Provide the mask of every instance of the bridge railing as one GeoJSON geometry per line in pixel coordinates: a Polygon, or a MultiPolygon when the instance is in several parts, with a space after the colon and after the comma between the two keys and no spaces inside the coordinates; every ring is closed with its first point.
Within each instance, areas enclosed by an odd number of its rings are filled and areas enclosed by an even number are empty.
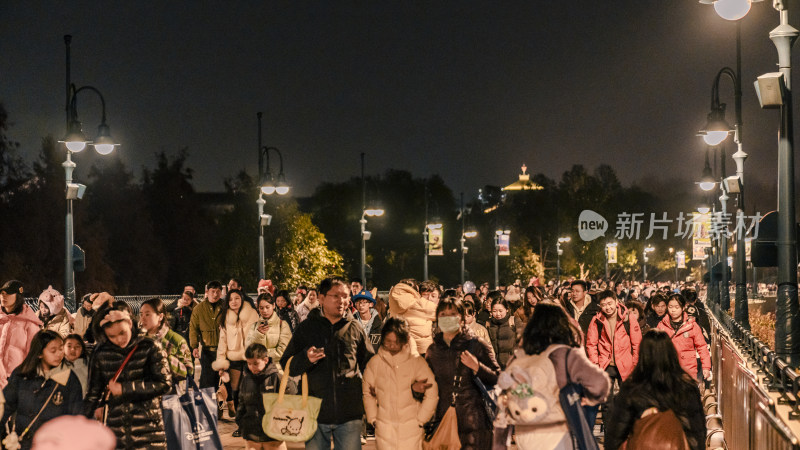
{"type": "MultiPolygon", "coordinates": [[[[796,412],[800,399],[797,395],[800,384],[798,374],[767,347],[725,313],[711,305],[712,339],[711,347],[714,385],[726,443],[729,449],[800,450],[800,442],[784,421],[776,413],[775,402],[768,391],[780,392],[781,396],[777,402],[791,405],[796,412]],[[757,374],[748,368],[748,361],[754,364],[757,374]],[[758,374],[762,374],[764,378],[760,384],[758,374]]],[[[790,415],[790,419],[797,419],[800,415],[794,416],[790,415]]]]}

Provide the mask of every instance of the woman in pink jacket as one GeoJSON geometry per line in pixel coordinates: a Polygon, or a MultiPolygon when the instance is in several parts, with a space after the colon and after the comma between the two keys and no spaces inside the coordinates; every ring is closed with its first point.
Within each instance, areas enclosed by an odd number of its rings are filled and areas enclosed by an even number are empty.
{"type": "Polygon", "coordinates": [[[25,304],[22,282],[15,280],[10,280],[3,285],[0,290],[0,390],[8,384],[8,379],[13,370],[21,364],[28,352],[34,335],[40,330],[42,323],[30,307],[25,304]]]}
{"type": "Polygon", "coordinates": [[[710,370],[711,364],[709,351],[700,326],[695,322],[694,318],[687,315],[684,311],[686,300],[681,294],[674,294],[669,297],[666,315],[659,324],[657,328],[668,333],[678,353],[681,366],[692,378],[699,378],[698,367],[698,354],[702,367],[702,376],[705,380],[710,378],[710,370]]]}

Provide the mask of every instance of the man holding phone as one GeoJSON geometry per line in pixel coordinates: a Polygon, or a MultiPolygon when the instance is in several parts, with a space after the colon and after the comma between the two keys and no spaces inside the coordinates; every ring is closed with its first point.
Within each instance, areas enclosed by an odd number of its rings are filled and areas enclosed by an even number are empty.
{"type": "Polygon", "coordinates": [[[362,373],[373,352],[362,327],[345,314],[350,298],[350,291],[347,281],[340,277],[330,277],[321,282],[318,289],[322,314],[309,315],[296,329],[280,361],[284,368],[293,356],[289,370],[291,376],[308,374],[309,394],[323,399],[318,418],[318,428],[313,438],[306,443],[306,449],[330,450],[332,438],[336,449],[352,449],[361,448],[362,417],[364,413],[363,402],[359,400],[362,394],[362,373]]]}

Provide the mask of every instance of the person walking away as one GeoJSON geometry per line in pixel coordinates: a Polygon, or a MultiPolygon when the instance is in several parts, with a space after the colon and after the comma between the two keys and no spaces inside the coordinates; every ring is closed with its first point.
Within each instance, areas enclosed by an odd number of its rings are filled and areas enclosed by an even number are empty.
{"type": "Polygon", "coordinates": [[[49,420],[64,415],[79,415],[82,410],[82,388],[77,376],[64,363],[64,342],[59,334],[50,330],[43,330],[35,334],[31,342],[30,351],[21,364],[13,371],[8,384],[2,391],[6,401],[1,423],[5,425],[11,416],[15,416],[14,427],[16,431],[3,439],[4,448],[13,448],[11,442],[18,441],[23,450],[32,448],[33,438],[38,428],[49,420]]]}
{"type": "Polygon", "coordinates": [[[64,296],[50,286],[41,293],[39,297],[39,311],[38,315],[43,324],[41,328],[57,332],[63,339],[72,332],[71,316],[64,306],[64,296]]]}
{"type": "Polygon", "coordinates": [[[432,341],[432,325],[435,318],[435,312],[437,304],[421,296],[418,291],[412,284],[416,284],[411,280],[405,280],[400,282],[391,289],[389,295],[389,310],[391,316],[403,318],[408,322],[410,331],[412,354],[424,355],[432,341]]]}
{"type": "MultiPolygon", "coordinates": [[[[263,429],[262,420],[266,413],[264,406],[263,395],[267,393],[275,393],[279,392],[281,377],[279,370],[273,359],[269,356],[268,349],[260,343],[252,343],[245,350],[246,365],[239,393],[239,408],[236,415],[236,421],[242,436],[246,441],[246,449],[251,450],[268,450],[275,449],[286,450],[286,444],[282,441],[278,441],[266,435],[263,429]]],[[[297,394],[297,387],[295,382],[289,378],[285,394],[292,395],[297,394]]],[[[271,294],[260,294],[260,300],[265,295],[271,294]]]]}
{"type": "MultiPolygon", "coordinates": [[[[671,443],[663,441],[669,438],[677,438],[677,445],[684,437],[692,450],[705,450],[706,429],[705,418],[700,391],[693,377],[686,373],[679,360],[679,356],[667,332],[660,330],[651,330],[645,333],[641,343],[638,363],[631,375],[623,384],[615,399],[611,414],[606,424],[604,447],[609,450],[616,450],[630,437],[636,422],[646,413],[658,412],[665,413],[669,411],[677,417],[685,436],[665,430],[660,436],[662,440],[657,443],[652,443],[651,447],[671,443]]],[[[681,448],[680,445],[668,448],[681,448]]]]}
{"type": "Polygon", "coordinates": [[[521,368],[527,372],[534,362],[533,356],[546,355],[554,370],[556,386],[549,393],[550,398],[547,403],[554,406],[547,411],[548,417],[539,425],[515,425],[515,431],[517,447],[521,450],[571,450],[573,446],[569,428],[565,416],[558,399],[560,389],[564,388],[569,380],[583,387],[583,403],[590,406],[599,404],[605,400],[609,392],[610,382],[606,373],[596,365],[590,362],[581,348],[581,332],[561,306],[547,303],[539,303],[535,309],[522,335],[522,348],[515,350],[515,358],[501,377],[501,386],[509,373],[521,368]]]}
{"type": "Polygon", "coordinates": [[[260,344],[264,346],[270,359],[277,364],[284,352],[291,338],[291,331],[289,325],[281,319],[275,311],[275,301],[271,294],[267,293],[259,294],[256,302],[258,307],[259,319],[250,326],[245,341],[246,348],[255,343],[260,344]]]}
{"type": "Polygon", "coordinates": [[[694,318],[684,312],[685,300],[681,294],[672,294],[667,305],[667,313],[657,328],[667,333],[671,338],[679,357],[680,364],[689,375],[699,381],[703,379],[709,380],[711,376],[711,363],[709,351],[700,326],[695,322],[694,318]],[[701,364],[698,368],[698,355],[701,364]]]}
{"type": "Polygon", "coordinates": [[[82,390],[81,398],[85,397],[88,390],[88,368],[86,350],[85,344],[81,336],[74,334],[70,334],[64,341],[64,364],[67,365],[78,378],[81,384],[82,390]]]}
{"type": "Polygon", "coordinates": [[[91,418],[100,406],[105,406],[104,422],[116,435],[119,448],[166,448],[166,441],[160,398],[170,390],[172,383],[171,373],[163,351],[152,339],[140,336],[127,311],[105,308],[98,311],[99,324],[107,339],[96,348],[91,363],[89,389],[84,404],[84,415],[91,418]]]}
{"type": "Polygon", "coordinates": [[[368,340],[373,349],[378,348],[381,337],[382,320],[375,307],[375,300],[369,291],[363,290],[351,298],[356,308],[356,312],[353,316],[355,321],[361,325],[364,330],[368,340]]]}
{"type": "Polygon", "coordinates": [[[368,423],[372,424],[375,430],[377,448],[391,450],[420,449],[424,435],[423,426],[434,414],[438,400],[438,388],[434,380],[434,376],[424,358],[412,355],[409,346],[409,327],[404,319],[391,317],[386,320],[381,332],[380,347],[375,357],[370,360],[366,367],[363,383],[363,399],[368,423]]]}
{"type": "Polygon", "coordinates": [[[83,337],[88,329],[90,327],[94,311],[92,308],[91,294],[87,294],[82,297],[81,306],[75,314],[74,316],[73,329],[73,333],[83,337]]]}
{"type": "Polygon", "coordinates": [[[190,338],[189,343],[193,353],[193,358],[200,358],[201,370],[199,384],[200,388],[212,387],[216,389],[219,383],[219,374],[211,366],[217,357],[217,349],[219,341],[219,329],[217,319],[223,302],[220,302],[222,285],[217,281],[211,281],[206,286],[206,299],[198,304],[194,309],[190,320],[189,333],[190,338]]]}
{"type": "Polygon", "coordinates": [[[16,280],[9,280],[0,289],[0,390],[7,385],[9,377],[15,368],[20,365],[28,353],[34,335],[40,330],[42,323],[36,316],[35,312],[26,304],[23,294],[23,286],[21,282],[16,280]]]}
{"type": "MultiPolygon", "coordinates": [[[[244,300],[241,291],[233,290],[228,292],[217,319],[217,325],[221,328],[216,360],[212,364],[212,369],[218,371],[221,377],[225,371],[229,374],[228,392],[232,394],[228,398],[228,414],[231,419],[235,418],[238,401],[238,393],[241,374],[246,363],[244,355],[246,349],[245,344],[247,332],[258,319],[258,313],[244,300]]],[[[234,437],[239,437],[238,430],[234,432],[234,437]]]]}
{"type": "Polygon", "coordinates": [[[425,356],[426,360],[434,375],[439,397],[434,421],[441,420],[450,405],[454,402],[458,423],[458,433],[462,448],[466,450],[490,448],[492,443],[492,428],[485,410],[482,395],[474,380],[476,375],[489,390],[495,385],[500,368],[492,354],[489,344],[477,338],[466,329],[464,307],[462,301],[457,298],[454,291],[446,291],[436,307],[436,317],[439,330],[425,356]]]}
{"type": "MultiPolygon", "coordinates": [[[[641,339],[641,331],[637,321],[631,321],[624,306],[618,302],[613,291],[605,290],[598,293],[600,311],[591,321],[586,337],[586,352],[590,361],[605,370],[611,381],[611,387],[608,404],[612,403],[615,383],[619,386],[630,374],[637,363],[639,346],[641,339]]],[[[589,416],[590,425],[594,422],[589,416]]]]}
{"type": "Polygon", "coordinates": [[[335,450],[352,450],[361,448],[362,417],[364,413],[363,401],[352,401],[362,396],[362,373],[372,352],[362,328],[352,319],[345,318],[345,312],[350,296],[347,281],[339,277],[330,277],[323,280],[318,287],[322,314],[312,314],[298,326],[281,359],[281,366],[285,368],[289,358],[293,358],[289,376],[308,375],[309,394],[322,399],[316,434],[305,445],[306,450],[330,450],[332,439],[335,450]]]}
{"type": "Polygon", "coordinates": [[[173,386],[170,392],[174,394],[186,392],[186,378],[194,376],[194,366],[191,353],[187,342],[181,335],[170,329],[166,322],[166,313],[163,301],[159,298],[151,298],[143,303],[140,309],[140,319],[141,329],[145,332],[146,336],[152,338],[166,353],[168,365],[172,375],[173,386]]]}
{"type": "Polygon", "coordinates": [[[504,369],[512,355],[517,342],[517,332],[513,318],[509,313],[508,301],[504,297],[500,297],[493,300],[492,305],[492,317],[489,321],[487,329],[494,354],[501,369],[504,369]]]}
{"type": "Polygon", "coordinates": [[[296,310],[298,317],[298,321],[301,322],[305,320],[312,309],[313,310],[319,308],[318,294],[316,289],[309,289],[306,298],[297,306],[296,310]]]}

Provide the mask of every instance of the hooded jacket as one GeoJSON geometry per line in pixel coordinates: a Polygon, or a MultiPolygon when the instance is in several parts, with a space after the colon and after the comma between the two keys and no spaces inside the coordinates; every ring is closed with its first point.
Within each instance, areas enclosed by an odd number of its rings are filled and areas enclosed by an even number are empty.
{"type": "Polygon", "coordinates": [[[383,326],[383,322],[378,312],[375,308],[370,308],[370,319],[363,325],[360,316],[360,314],[357,310],[353,315],[355,320],[360,324],[362,324],[368,340],[373,347],[373,349],[377,349],[379,347],[380,343],[381,334],[383,326]]]}
{"type": "Polygon", "coordinates": [[[40,307],[43,303],[49,311],[50,315],[45,318],[40,318],[43,322],[43,329],[54,331],[64,338],[72,332],[72,326],[73,318],[64,307],[64,296],[50,286],[48,287],[39,297],[40,307]]]}
{"type": "Polygon", "coordinates": [[[54,315],[51,315],[43,321],[43,330],[50,330],[55,332],[65,339],[72,331],[72,325],[67,310],[62,308],[60,312],[54,315]]]}
{"type": "Polygon", "coordinates": [[[6,399],[6,407],[2,417],[2,421],[4,425],[11,415],[16,414],[15,428],[18,435],[22,434],[41,409],[41,414],[32,424],[30,429],[21,441],[22,449],[31,449],[33,438],[38,428],[49,420],[62,415],[79,415],[82,410],[82,390],[80,382],[75,374],[63,364],[54,368],[46,375],[37,370],[37,375],[30,377],[23,377],[16,369],[12,375],[4,391],[6,399]]]}
{"type": "Polygon", "coordinates": [[[698,376],[697,359],[697,355],[699,355],[703,367],[710,371],[711,365],[710,354],[700,326],[695,322],[694,318],[684,313],[683,318],[683,324],[676,332],[672,326],[671,320],[668,314],[659,323],[657,328],[666,332],[670,336],[678,354],[681,366],[693,379],[698,376]]]}
{"type": "Polygon", "coordinates": [[[308,316],[311,310],[316,309],[320,307],[319,300],[313,306],[307,297],[306,299],[297,306],[296,311],[298,318],[298,322],[304,321],[308,316]]]}
{"type": "Polygon", "coordinates": [[[95,410],[102,405],[106,387],[129,354],[133,354],[116,380],[122,385],[122,394],[118,396],[111,396],[107,403],[108,407],[107,426],[113,430],[118,440],[117,448],[135,449],[165,446],[166,441],[161,404],[161,397],[169,391],[172,385],[171,373],[163,351],[154,340],[141,336],[134,336],[124,349],[110,342],[105,342],[95,349],[90,366],[90,378],[89,389],[84,404],[84,416],[92,417],[95,410]]]}
{"type": "Polygon", "coordinates": [[[244,353],[246,348],[245,341],[248,331],[253,323],[257,322],[259,315],[248,303],[243,301],[238,314],[232,310],[228,310],[225,319],[224,326],[220,328],[219,342],[217,349],[217,358],[212,364],[212,369],[217,370],[227,370],[230,365],[229,361],[245,361],[244,353]]]}
{"type": "Polygon", "coordinates": [[[363,402],[358,400],[362,398],[362,374],[372,353],[372,347],[367,342],[363,328],[353,320],[345,317],[333,323],[321,314],[310,314],[307,319],[299,324],[288,345],[280,361],[282,367],[286,367],[289,358],[293,357],[289,370],[292,377],[307,373],[309,386],[309,394],[323,399],[317,422],[324,424],[341,424],[353,420],[361,420],[364,411],[363,402]],[[307,356],[307,350],[312,346],[325,349],[325,357],[315,363],[311,363],[307,356]]]}
{"type": "Polygon", "coordinates": [[[424,431],[422,427],[434,414],[438,400],[438,388],[434,380],[434,376],[423,357],[411,355],[409,346],[405,345],[398,354],[393,355],[383,348],[379,349],[376,356],[371,359],[365,370],[363,384],[363,399],[368,423],[376,423],[376,447],[383,449],[417,449],[421,448],[424,431]],[[416,380],[425,380],[433,386],[426,391],[421,402],[413,397],[411,386],[416,380]],[[373,389],[377,396],[370,394],[373,389]]]}
{"type": "Polygon", "coordinates": [[[425,354],[432,341],[432,324],[435,319],[436,303],[421,297],[416,289],[404,283],[399,283],[392,288],[389,294],[389,306],[390,316],[403,318],[408,322],[412,345],[411,351],[415,354],[425,354]]]}
{"type": "Polygon", "coordinates": [[[612,360],[612,352],[614,362],[623,381],[631,374],[638,360],[639,347],[642,337],[638,322],[628,320],[628,314],[623,305],[617,304],[617,318],[614,331],[613,348],[611,336],[609,332],[609,321],[602,312],[597,313],[590,323],[586,336],[586,352],[590,361],[603,369],[607,368],[612,360]],[[602,333],[598,333],[598,321],[602,326],[602,333]],[[625,322],[629,322],[630,333],[626,330],[625,322]]]}
{"type": "Polygon", "coordinates": [[[259,333],[258,327],[263,323],[264,319],[260,318],[250,326],[245,341],[245,349],[252,343],[259,343],[263,345],[267,348],[268,356],[274,361],[279,361],[283,354],[291,338],[292,334],[289,325],[280,318],[276,311],[266,320],[268,327],[266,334],[259,333]]]}
{"type": "Polygon", "coordinates": [[[25,303],[20,314],[7,314],[0,308],[0,389],[7,385],[10,374],[21,364],[28,352],[34,335],[40,330],[42,323],[30,307],[25,303]]]}

